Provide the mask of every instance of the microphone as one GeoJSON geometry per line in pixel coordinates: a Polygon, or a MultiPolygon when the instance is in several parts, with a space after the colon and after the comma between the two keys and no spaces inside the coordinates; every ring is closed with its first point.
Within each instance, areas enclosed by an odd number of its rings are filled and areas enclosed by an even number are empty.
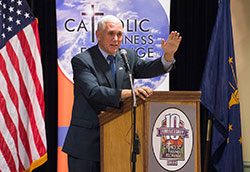
{"type": "Polygon", "coordinates": [[[132,171],[135,172],[136,160],[136,155],[139,154],[140,154],[140,143],[139,136],[136,132],[136,105],[137,107],[136,100],[136,95],[134,89],[132,74],[130,70],[130,68],[127,57],[127,51],[125,49],[121,49],[120,51],[120,55],[121,55],[125,64],[126,70],[126,71],[128,74],[130,83],[131,91],[133,99],[133,118],[131,120],[133,127],[134,128],[130,131],[132,132],[131,135],[133,134],[132,140],[133,144],[133,152],[131,154],[131,161],[133,165],[132,167],[132,171]]]}
{"type": "Polygon", "coordinates": [[[125,64],[127,70],[130,71],[130,67],[128,61],[127,55],[127,51],[125,49],[121,49],[120,51],[120,55],[121,55],[125,64]]]}

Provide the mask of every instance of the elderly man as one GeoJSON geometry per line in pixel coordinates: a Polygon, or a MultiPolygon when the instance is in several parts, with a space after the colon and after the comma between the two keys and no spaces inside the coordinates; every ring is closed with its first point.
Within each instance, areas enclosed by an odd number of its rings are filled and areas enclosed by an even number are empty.
{"type": "MultiPolygon", "coordinates": [[[[117,17],[108,15],[102,18],[98,23],[96,34],[98,40],[98,44],[75,56],[72,60],[74,87],[74,102],[71,123],[62,150],[68,154],[68,164],[70,172],[100,172],[100,132],[98,115],[101,111],[105,111],[107,107],[119,107],[121,100],[131,96],[131,90],[129,77],[125,70],[125,65],[119,51],[123,36],[123,30],[121,21],[117,17]]],[[[145,61],[137,57],[136,52],[131,49],[126,49],[128,61],[134,78],[149,78],[158,76],[170,71],[174,62],[174,54],[177,50],[181,41],[180,33],[172,32],[166,42],[162,40],[161,46],[164,52],[162,57],[152,61],[145,61]]],[[[142,87],[135,89],[135,94],[141,98],[144,99],[152,94],[152,90],[148,87],[142,87]]]]}

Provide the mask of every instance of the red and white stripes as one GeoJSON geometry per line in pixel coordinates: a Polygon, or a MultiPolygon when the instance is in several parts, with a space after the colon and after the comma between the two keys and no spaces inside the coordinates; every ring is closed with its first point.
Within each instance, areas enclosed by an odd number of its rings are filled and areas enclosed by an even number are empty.
{"type": "Polygon", "coordinates": [[[37,22],[35,21],[27,26],[16,35],[10,39],[0,51],[0,130],[0,171],[4,172],[11,171],[32,171],[34,162],[39,166],[39,162],[41,158],[43,159],[40,165],[46,160],[46,138],[44,118],[44,107],[43,86],[43,82],[41,60],[40,48],[37,22]]]}

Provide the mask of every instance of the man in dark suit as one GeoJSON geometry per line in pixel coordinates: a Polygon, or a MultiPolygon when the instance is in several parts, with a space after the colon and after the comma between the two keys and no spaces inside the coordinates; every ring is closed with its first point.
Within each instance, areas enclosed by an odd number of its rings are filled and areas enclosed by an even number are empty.
{"type": "MultiPolygon", "coordinates": [[[[74,86],[74,102],[71,122],[64,144],[63,149],[68,155],[69,172],[100,172],[100,132],[98,115],[101,111],[105,111],[107,107],[120,107],[121,100],[131,96],[131,89],[128,75],[125,70],[125,64],[119,52],[120,45],[122,41],[123,31],[122,24],[120,20],[114,16],[104,16],[98,23],[96,34],[98,41],[97,45],[88,49],[84,52],[77,55],[72,59],[74,86]]],[[[172,31],[167,41],[162,40],[162,49],[164,50],[164,54],[162,57],[152,61],[145,61],[137,57],[136,52],[131,49],[126,49],[131,72],[134,78],[148,78],[158,76],[167,72],[171,69],[174,62],[173,55],[177,50],[181,40],[179,33],[172,31]]],[[[143,99],[144,99],[152,94],[152,90],[147,87],[142,87],[135,89],[135,94],[143,99]]]]}

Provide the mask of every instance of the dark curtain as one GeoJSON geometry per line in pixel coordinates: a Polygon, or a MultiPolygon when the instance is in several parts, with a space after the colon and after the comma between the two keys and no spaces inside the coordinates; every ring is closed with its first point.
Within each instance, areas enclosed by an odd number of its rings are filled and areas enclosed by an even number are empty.
{"type": "Polygon", "coordinates": [[[170,86],[171,90],[199,90],[200,86],[200,82],[202,77],[203,68],[205,64],[206,57],[207,51],[209,44],[210,38],[215,20],[217,11],[218,0],[190,0],[186,1],[180,0],[171,0],[171,7],[170,30],[177,30],[183,37],[180,47],[178,51],[175,56],[176,60],[176,69],[171,73],[170,82],[170,86]]]}
{"type": "MultiPolygon", "coordinates": [[[[171,23],[170,30],[175,30],[181,33],[183,39],[179,49],[175,56],[176,60],[176,68],[170,73],[170,90],[199,90],[208,47],[213,26],[217,12],[218,0],[172,0],[171,5],[171,23]]],[[[28,0],[29,3],[33,11],[39,22],[39,28],[41,48],[42,60],[44,79],[45,109],[45,116],[48,151],[48,161],[40,167],[34,170],[34,172],[57,172],[57,48],[56,25],[56,17],[55,0],[28,0]]],[[[207,119],[206,110],[201,106],[201,126],[202,166],[204,159],[204,146],[206,135],[206,123],[207,119]]]]}
{"type": "Polygon", "coordinates": [[[57,172],[57,46],[56,23],[56,13],[55,0],[27,0],[36,18],[38,18],[39,33],[40,37],[41,50],[41,54],[43,70],[44,84],[45,108],[45,118],[47,141],[47,146],[48,160],[45,164],[38,168],[33,171],[36,172],[57,172]]]}
{"type": "MultiPolygon", "coordinates": [[[[170,90],[199,91],[202,77],[203,69],[206,61],[206,57],[210,39],[212,32],[214,23],[216,18],[218,5],[218,0],[171,0],[171,7],[170,30],[175,30],[179,32],[183,37],[180,47],[178,51],[175,55],[176,61],[176,67],[170,74],[170,90]]],[[[207,128],[207,110],[201,105],[200,117],[201,139],[201,160],[202,170],[203,172],[204,162],[206,157],[209,159],[211,158],[207,156],[205,157],[205,148],[207,128]]],[[[209,172],[215,171],[211,164],[211,161],[209,161],[208,170],[209,172]]]]}

